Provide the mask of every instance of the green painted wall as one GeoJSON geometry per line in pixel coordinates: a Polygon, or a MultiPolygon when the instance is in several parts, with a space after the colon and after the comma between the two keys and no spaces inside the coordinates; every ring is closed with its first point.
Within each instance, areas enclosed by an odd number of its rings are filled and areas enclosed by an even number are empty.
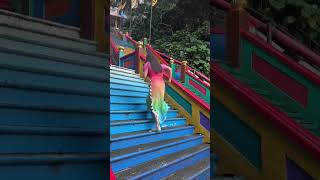
{"type": "Polygon", "coordinates": [[[170,86],[166,85],[166,93],[169,95],[178,103],[191,115],[192,115],[192,105],[186,100],[181,96],[172,88],[170,86]]]}
{"type": "Polygon", "coordinates": [[[213,117],[211,117],[212,121],[212,124],[214,124],[214,129],[239,152],[249,161],[255,166],[260,169],[262,165],[261,158],[261,139],[259,135],[253,129],[248,126],[243,122],[235,115],[225,107],[221,103],[214,99],[212,102],[215,108],[214,110],[215,112],[213,117]]]}

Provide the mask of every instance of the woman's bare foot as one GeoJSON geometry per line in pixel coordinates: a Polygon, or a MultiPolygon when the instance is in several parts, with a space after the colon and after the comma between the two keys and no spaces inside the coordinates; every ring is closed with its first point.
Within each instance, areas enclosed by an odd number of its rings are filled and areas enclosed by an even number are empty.
{"type": "Polygon", "coordinates": [[[158,132],[161,132],[161,126],[159,121],[158,116],[155,112],[152,112],[153,118],[156,122],[156,128],[158,132]]]}

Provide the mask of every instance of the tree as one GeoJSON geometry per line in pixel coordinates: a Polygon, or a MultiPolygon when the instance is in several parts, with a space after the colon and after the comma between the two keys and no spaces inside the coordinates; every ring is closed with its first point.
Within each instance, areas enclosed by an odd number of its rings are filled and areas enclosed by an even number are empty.
{"type": "MultiPolygon", "coordinates": [[[[208,75],[209,75],[210,50],[209,47],[209,27],[210,29],[209,17],[212,16],[212,12],[208,10],[209,3],[208,0],[159,0],[153,10],[152,35],[152,40],[151,44],[157,49],[170,55],[178,59],[187,60],[189,65],[194,68],[208,75]]],[[[132,11],[132,20],[131,33],[134,39],[140,40],[145,37],[149,37],[150,4],[143,4],[132,11]]],[[[130,4],[126,10],[126,14],[130,14],[130,4]]],[[[126,29],[129,30],[129,21],[125,25],[126,29]]]]}

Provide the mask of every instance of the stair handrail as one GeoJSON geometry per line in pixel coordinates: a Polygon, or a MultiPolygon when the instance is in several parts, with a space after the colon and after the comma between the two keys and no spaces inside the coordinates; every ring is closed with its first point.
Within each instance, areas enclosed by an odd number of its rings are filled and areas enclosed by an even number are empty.
{"type": "MultiPolygon", "coordinates": [[[[311,50],[307,48],[302,44],[292,38],[288,35],[277,29],[272,30],[272,36],[283,46],[287,48],[287,49],[291,49],[297,52],[302,55],[305,59],[305,61],[309,63],[318,67],[320,67],[320,56],[311,50]]],[[[268,29],[268,25],[262,22],[256,18],[252,16],[250,16],[249,23],[256,28],[260,28],[267,33],[268,29]]],[[[213,5],[214,5],[218,6],[224,10],[229,10],[231,9],[231,5],[227,2],[224,0],[212,0],[209,2],[213,5]]]]}
{"type": "Polygon", "coordinates": [[[119,51],[114,42],[111,37],[110,39],[110,45],[112,53],[112,56],[110,56],[111,60],[114,59],[113,63],[114,62],[116,64],[118,63],[116,62],[119,57],[119,51]]]}
{"type": "Polygon", "coordinates": [[[241,100],[247,104],[252,108],[255,109],[265,116],[280,129],[279,130],[283,132],[296,141],[308,150],[320,160],[320,139],[310,132],[301,126],[301,125],[294,121],[287,115],[275,107],[269,102],[245,85],[238,80],[233,77],[228,73],[223,70],[218,64],[212,62],[210,70],[216,72],[214,78],[215,82],[218,82],[231,89],[241,100]]]}
{"type": "MultiPolygon", "coordinates": [[[[188,89],[185,87],[178,81],[174,79],[172,79],[172,83],[179,87],[180,88],[186,93],[190,96],[198,103],[204,108],[207,110],[210,110],[210,105],[200,98],[193,93],[188,89]]],[[[153,53],[152,54],[158,58],[161,62],[167,65],[168,65],[168,62],[163,59],[149,44],[147,47],[149,51],[153,53]]],[[[169,78],[167,74],[165,74],[165,76],[167,79],[169,78]]],[[[142,58],[146,58],[144,57],[146,56],[142,56],[142,58]]],[[[143,59],[145,60],[147,59],[143,59]]]]}
{"type": "MultiPolygon", "coordinates": [[[[188,65],[187,67],[187,71],[186,73],[200,81],[201,83],[207,87],[210,87],[210,79],[208,77],[201,73],[196,70],[188,65]],[[189,72],[194,72],[192,73],[189,72]]],[[[174,63],[177,64],[181,65],[182,63],[182,61],[175,59],[171,56],[167,55],[166,54],[159,51],[160,50],[155,50],[157,53],[164,57],[166,57],[167,61],[171,60],[170,59],[174,60],[174,63]]]]}

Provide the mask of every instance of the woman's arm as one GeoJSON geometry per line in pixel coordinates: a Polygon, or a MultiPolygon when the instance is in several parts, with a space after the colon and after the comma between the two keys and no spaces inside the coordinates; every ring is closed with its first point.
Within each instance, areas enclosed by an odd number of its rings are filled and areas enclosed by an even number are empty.
{"type": "Polygon", "coordinates": [[[144,65],[143,69],[144,73],[144,78],[145,80],[148,74],[148,68],[149,62],[148,62],[144,65]]]}
{"type": "Polygon", "coordinates": [[[162,65],[162,66],[164,69],[165,70],[170,74],[168,74],[169,76],[169,82],[171,82],[172,78],[172,68],[170,68],[170,67],[166,65],[162,65]]]}

